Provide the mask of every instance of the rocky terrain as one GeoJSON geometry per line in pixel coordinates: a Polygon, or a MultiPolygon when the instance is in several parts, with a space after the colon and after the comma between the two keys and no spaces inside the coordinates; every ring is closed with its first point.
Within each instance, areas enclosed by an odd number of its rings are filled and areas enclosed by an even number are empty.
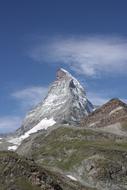
{"type": "Polygon", "coordinates": [[[106,132],[113,133],[118,135],[127,136],[127,106],[125,103],[118,99],[113,99],[111,100],[102,106],[91,113],[90,113],[88,117],[84,117],[81,121],[81,126],[86,128],[90,128],[94,130],[104,131],[106,132]]]}
{"type": "Polygon", "coordinates": [[[126,189],[127,175],[127,138],[107,133],[90,130],[78,127],[76,128],[72,126],[57,126],[57,128],[51,131],[47,134],[39,134],[29,138],[25,140],[22,144],[17,150],[18,154],[23,155],[29,158],[33,158],[38,165],[44,165],[54,171],[58,171],[66,175],[71,175],[73,176],[84,185],[87,185],[91,187],[96,188],[99,190],[103,190],[107,189],[112,190],[122,190],[126,189]]]}
{"type": "Polygon", "coordinates": [[[67,177],[57,173],[51,172],[41,167],[41,168],[35,164],[35,162],[31,159],[27,159],[23,157],[18,156],[16,153],[10,152],[0,152],[0,190],[65,190],[78,190],[76,189],[83,190],[93,190],[88,187],[83,187],[85,186],[80,185],[80,183],[73,181],[67,177]]]}
{"type": "Polygon", "coordinates": [[[123,102],[118,99],[112,99],[101,107],[97,109],[93,112],[87,117],[84,117],[84,118],[81,123],[82,123],[82,126],[89,127],[102,127],[113,124],[117,122],[122,122],[127,121],[127,105],[123,102]]]}
{"type": "Polygon", "coordinates": [[[61,172],[66,175],[69,174],[73,176],[84,185],[88,185],[92,188],[96,188],[99,190],[122,190],[127,189],[127,126],[126,117],[127,119],[127,105],[118,99],[112,99],[104,105],[97,109],[81,120],[81,125],[74,126],[72,125],[56,125],[51,129],[47,131],[49,132],[35,134],[27,139],[21,144],[17,150],[18,154],[35,159],[38,165],[44,165],[52,170],[61,172]]]}
{"type": "Polygon", "coordinates": [[[7,150],[16,151],[16,153],[9,152],[0,152],[0,184],[3,190],[27,190],[31,189],[60,190],[90,190],[94,189],[99,190],[127,190],[127,105],[119,99],[113,99],[111,100],[94,111],[93,106],[87,98],[85,90],[75,78],[69,73],[63,69],[58,70],[56,79],[49,89],[48,94],[44,100],[32,110],[27,115],[23,122],[22,126],[18,129],[14,135],[10,135],[5,138],[0,139],[0,150],[7,150]]]}
{"type": "Polygon", "coordinates": [[[58,70],[56,75],[56,79],[51,86],[45,99],[37,105],[34,109],[29,112],[23,122],[22,127],[16,132],[20,135],[23,134],[39,123],[42,120],[46,118],[49,119],[53,118],[56,123],[72,123],[74,124],[80,122],[81,118],[85,115],[88,115],[92,110],[93,112],[93,106],[89,101],[86,96],[86,93],[84,89],[81,85],[70,73],[63,69],[59,69],[61,70],[58,70]]]}

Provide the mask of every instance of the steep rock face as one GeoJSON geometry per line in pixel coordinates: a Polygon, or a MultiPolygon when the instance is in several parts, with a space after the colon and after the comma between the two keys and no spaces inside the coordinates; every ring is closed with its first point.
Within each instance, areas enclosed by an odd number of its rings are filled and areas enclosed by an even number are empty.
{"type": "Polygon", "coordinates": [[[81,124],[82,126],[87,127],[93,128],[96,127],[101,127],[99,128],[106,126],[112,125],[118,123],[127,123],[127,105],[125,103],[118,99],[111,99],[111,100],[99,108],[97,109],[93,112],[89,114],[89,116],[82,119],[81,124]]]}
{"type": "Polygon", "coordinates": [[[40,103],[32,110],[29,112],[23,122],[22,127],[17,131],[21,134],[27,131],[39,123],[42,119],[46,118],[48,119],[52,118],[54,119],[56,123],[78,123],[83,116],[88,114],[93,110],[93,106],[88,100],[84,89],[80,84],[70,73],[63,69],[57,70],[57,74],[56,79],[49,89],[48,94],[44,100],[40,103]]]}

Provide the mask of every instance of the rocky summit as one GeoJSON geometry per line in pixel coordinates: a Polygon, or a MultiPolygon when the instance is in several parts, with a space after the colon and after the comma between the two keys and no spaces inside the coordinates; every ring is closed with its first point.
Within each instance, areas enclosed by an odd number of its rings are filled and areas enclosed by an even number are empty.
{"type": "Polygon", "coordinates": [[[84,89],[80,83],[67,71],[63,69],[59,69],[56,74],[56,79],[51,86],[48,91],[48,93],[44,100],[41,102],[33,109],[29,112],[23,122],[22,126],[18,131],[19,135],[29,130],[36,125],[42,121],[43,119],[54,120],[55,123],[69,123],[74,124],[79,122],[84,115],[88,115],[89,113],[93,111],[93,106],[87,98],[86,93],[84,89]]]}

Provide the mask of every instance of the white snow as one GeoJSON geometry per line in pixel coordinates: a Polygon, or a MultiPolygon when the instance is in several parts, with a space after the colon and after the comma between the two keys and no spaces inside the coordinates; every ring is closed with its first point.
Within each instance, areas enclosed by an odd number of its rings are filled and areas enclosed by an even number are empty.
{"type": "Polygon", "coordinates": [[[109,115],[110,115],[124,108],[121,106],[120,106],[116,108],[109,113],[109,115]]]}
{"type": "MultiPolygon", "coordinates": [[[[19,136],[21,137],[16,137],[9,140],[8,142],[9,142],[15,145],[20,145],[23,140],[27,138],[32,134],[44,129],[45,130],[49,127],[55,124],[56,123],[53,118],[49,119],[45,118],[46,119],[42,119],[38,124],[28,131],[23,135],[19,136]]],[[[11,150],[17,149],[17,146],[12,146],[8,147],[8,150],[12,149],[11,150]]]]}
{"type": "Polygon", "coordinates": [[[67,175],[67,177],[74,181],[78,181],[76,178],[70,175],[67,175]]]}
{"type": "MultiPolygon", "coordinates": [[[[0,145],[2,143],[0,140],[0,145]]],[[[1,141],[3,139],[1,138],[0,138],[1,141]]]]}
{"type": "Polygon", "coordinates": [[[14,146],[10,146],[9,145],[8,150],[13,150],[14,152],[17,148],[17,147],[15,144],[14,146]]]}

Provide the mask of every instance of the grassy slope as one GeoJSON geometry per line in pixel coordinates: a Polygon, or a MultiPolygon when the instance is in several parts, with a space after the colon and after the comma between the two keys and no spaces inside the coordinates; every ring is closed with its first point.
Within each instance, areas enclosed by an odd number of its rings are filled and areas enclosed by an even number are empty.
{"type": "Polygon", "coordinates": [[[127,180],[125,173],[121,169],[121,167],[126,167],[127,163],[127,159],[125,155],[127,155],[127,141],[113,135],[101,133],[96,132],[79,128],[79,129],[64,127],[59,127],[47,135],[46,136],[40,135],[36,137],[31,145],[29,144],[31,150],[27,152],[25,147],[25,143],[20,147],[18,151],[20,154],[24,153],[29,156],[36,160],[38,164],[47,166],[47,167],[52,169],[59,170],[66,173],[70,172],[77,176],[81,181],[85,180],[89,182],[88,174],[90,174],[93,180],[99,180],[105,182],[107,180],[114,183],[118,182],[122,184],[127,180]],[[87,169],[87,166],[95,168],[93,169],[87,169]],[[96,175],[93,175],[95,171],[96,175]]]}

